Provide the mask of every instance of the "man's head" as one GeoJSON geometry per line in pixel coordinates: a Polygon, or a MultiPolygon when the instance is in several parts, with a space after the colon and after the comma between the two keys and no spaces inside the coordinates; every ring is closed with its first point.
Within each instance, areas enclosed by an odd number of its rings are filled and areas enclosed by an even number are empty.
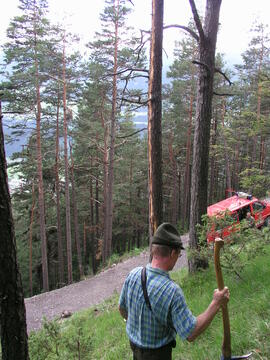
{"type": "Polygon", "coordinates": [[[151,245],[155,244],[159,245],[168,246],[172,248],[179,249],[184,249],[184,248],[182,244],[181,238],[177,230],[172,224],[168,223],[163,223],[158,227],[153,236],[151,240],[151,245]]]}
{"type": "Polygon", "coordinates": [[[180,236],[177,230],[174,226],[169,223],[163,223],[158,227],[153,236],[151,240],[151,252],[152,266],[158,267],[164,270],[168,271],[172,270],[181,252],[181,249],[184,249],[180,236]]]}

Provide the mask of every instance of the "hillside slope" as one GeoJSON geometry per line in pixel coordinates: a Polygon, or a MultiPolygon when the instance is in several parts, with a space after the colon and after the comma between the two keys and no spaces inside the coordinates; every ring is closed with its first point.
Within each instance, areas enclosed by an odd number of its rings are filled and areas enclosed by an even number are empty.
{"type": "MultiPolygon", "coordinates": [[[[102,302],[112,296],[115,292],[119,293],[127,275],[132,269],[138,266],[142,266],[147,264],[149,259],[149,252],[144,252],[139,255],[128,259],[102,272],[97,275],[82,281],[66,286],[62,288],[45,293],[29,298],[25,299],[28,332],[37,330],[41,328],[43,316],[49,321],[60,316],[65,311],[74,312],[94,306],[102,302]]],[[[178,260],[176,264],[175,269],[183,267],[187,265],[187,258],[184,250],[183,255],[178,260]]],[[[183,244],[187,244],[188,236],[182,236],[183,244]]]]}

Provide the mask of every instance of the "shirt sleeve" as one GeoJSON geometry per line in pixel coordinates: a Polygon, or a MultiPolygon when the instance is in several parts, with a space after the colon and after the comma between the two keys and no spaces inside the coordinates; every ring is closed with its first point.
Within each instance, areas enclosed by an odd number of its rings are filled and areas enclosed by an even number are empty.
{"type": "Polygon", "coordinates": [[[184,340],[188,338],[191,334],[195,328],[197,321],[196,317],[192,313],[188,307],[185,300],[182,290],[177,286],[171,305],[171,318],[175,329],[179,336],[184,340]]]}
{"type": "Polygon", "coordinates": [[[126,303],[126,293],[127,283],[127,279],[126,279],[124,284],[122,288],[119,300],[119,303],[118,303],[120,307],[121,308],[125,310],[127,310],[126,303]]]}

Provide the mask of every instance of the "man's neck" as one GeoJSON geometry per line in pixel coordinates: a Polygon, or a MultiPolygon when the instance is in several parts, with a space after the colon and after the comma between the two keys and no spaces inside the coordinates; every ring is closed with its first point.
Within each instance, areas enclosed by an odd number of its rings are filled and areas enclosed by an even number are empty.
{"type": "Polygon", "coordinates": [[[167,261],[163,261],[163,258],[161,261],[161,258],[153,258],[151,263],[151,267],[153,268],[157,268],[167,272],[170,271],[167,261]]]}

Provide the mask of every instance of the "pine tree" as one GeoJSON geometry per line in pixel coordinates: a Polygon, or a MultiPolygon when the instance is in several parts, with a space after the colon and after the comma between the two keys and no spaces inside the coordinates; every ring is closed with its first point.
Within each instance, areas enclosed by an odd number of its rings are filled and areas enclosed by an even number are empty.
{"type": "Polygon", "coordinates": [[[93,43],[89,44],[91,51],[91,61],[95,63],[99,63],[103,70],[103,78],[108,87],[105,96],[111,99],[111,106],[110,119],[106,116],[103,121],[105,125],[104,130],[108,137],[108,142],[104,137],[104,194],[103,198],[104,202],[104,231],[103,254],[103,262],[111,255],[112,247],[113,202],[114,184],[114,172],[115,140],[121,108],[126,100],[125,95],[128,89],[128,84],[134,75],[132,69],[140,68],[143,62],[139,56],[140,51],[137,40],[130,34],[130,29],[126,26],[126,22],[130,9],[125,5],[126,1],[122,0],[107,0],[104,12],[101,16],[102,26],[102,32],[96,34],[96,39],[93,43]],[[107,81],[112,79],[112,85],[107,81]],[[109,119],[109,127],[107,124],[109,119]]]}
{"type": "MultiPolygon", "coordinates": [[[[188,224],[189,220],[190,198],[190,183],[193,137],[193,121],[195,110],[195,102],[196,82],[197,68],[192,62],[197,56],[198,49],[197,44],[193,38],[185,38],[178,43],[174,53],[175,59],[168,72],[167,75],[171,80],[171,84],[165,88],[165,111],[164,115],[166,120],[165,128],[173,132],[175,140],[174,139],[175,154],[177,161],[179,175],[182,186],[182,192],[178,191],[179,203],[178,205],[181,209],[181,223],[183,228],[188,224]]],[[[176,218],[180,218],[179,212],[176,218]]]]}
{"type": "Polygon", "coordinates": [[[6,64],[12,66],[12,72],[8,78],[14,89],[11,93],[9,107],[13,112],[28,113],[27,120],[32,122],[35,117],[36,127],[36,163],[37,169],[39,213],[40,232],[42,261],[43,287],[45,291],[49,291],[47,248],[46,228],[45,221],[44,188],[43,181],[42,156],[41,123],[42,117],[41,100],[41,85],[47,79],[41,79],[41,74],[43,65],[42,60],[45,56],[46,52],[46,43],[49,24],[46,18],[47,4],[47,0],[34,1],[36,0],[21,0],[19,8],[22,10],[22,15],[14,18],[11,22],[7,32],[9,42],[5,45],[4,52],[4,59],[6,64]]]}

